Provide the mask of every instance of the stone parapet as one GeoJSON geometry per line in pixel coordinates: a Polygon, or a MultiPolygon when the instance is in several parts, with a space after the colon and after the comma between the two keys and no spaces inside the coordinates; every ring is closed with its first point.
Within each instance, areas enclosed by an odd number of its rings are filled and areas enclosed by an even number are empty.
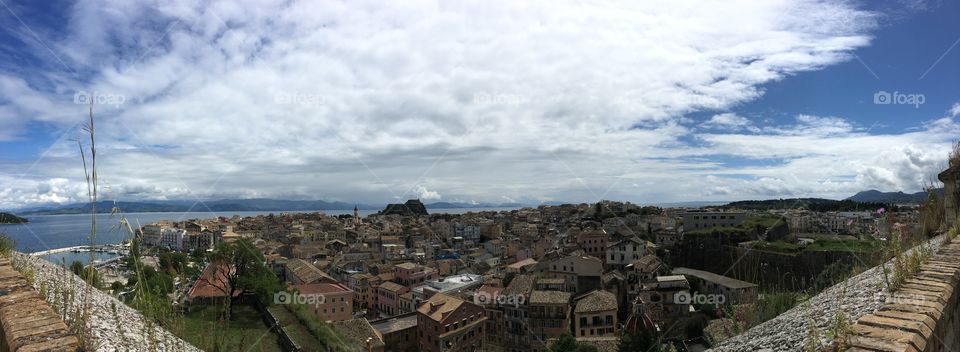
{"type": "Polygon", "coordinates": [[[907,351],[928,352],[957,351],[960,347],[960,308],[957,288],[960,283],[960,241],[942,245],[937,253],[926,264],[922,265],[919,272],[907,281],[894,293],[888,296],[886,302],[877,312],[863,316],[852,327],[848,342],[851,347],[848,351],[885,351],[896,352],[907,351]]]}
{"type": "Polygon", "coordinates": [[[13,268],[8,258],[0,258],[0,330],[2,330],[2,350],[13,352],[44,351],[77,351],[79,344],[78,339],[68,331],[68,327],[56,313],[26,280],[22,275],[13,268]]]}

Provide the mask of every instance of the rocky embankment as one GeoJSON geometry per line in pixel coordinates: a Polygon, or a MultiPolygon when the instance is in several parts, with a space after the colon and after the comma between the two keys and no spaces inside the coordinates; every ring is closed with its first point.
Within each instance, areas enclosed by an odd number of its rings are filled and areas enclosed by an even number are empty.
{"type": "Polygon", "coordinates": [[[20,253],[13,253],[12,259],[20,266],[34,269],[34,287],[46,296],[47,303],[70,324],[77,317],[78,307],[82,307],[86,294],[90,294],[90,308],[85,330],[89,335],[90,345],[97,351],[200,351],[200,350],[156,324],[150,321],[137,311],[108,294],[96,289],[92,289],[81,279],[64,268],[39,258],[20,253]]]}
{"type": "MultiPolygon", "coordinates": [[[[803,351],[813,326],[815,324],[819,333],[819,347],[826,347],[831,341],[826,334],[837,314],[839,308],[851,324],[864,315],[871,314],[879,310],[887,299],[882,266],[877,266],[823,291],[807,301],[768,321],[754,327],[741,334],[724,341],[708,351],[720,352],[759,351],[769,352],[778,351],[803,351]]],[[[940,246],[947,236],[940,236],[929,241],[935,252],[940,246]]],[[[886,267],[892,267],[892,263],[887,262],[886,267]]]]}

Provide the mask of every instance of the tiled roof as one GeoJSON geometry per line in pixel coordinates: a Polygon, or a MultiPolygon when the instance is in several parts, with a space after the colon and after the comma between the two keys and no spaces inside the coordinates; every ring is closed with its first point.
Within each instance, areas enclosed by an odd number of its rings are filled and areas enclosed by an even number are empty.
{"type": "Polygon", "coordinates": [[[322,294],[345,293],[353,292],[346,287],[340,284],[324,283],[313,283],[311,284],[303,284],[294,286],[300,294],[322,294]]]}
{"type": "Polygon", "coordinates": [[[501,294],[506,295],[519,295],[528,296],[534,287],[535,279],[534,275],[525,274],[521,274],[515,276],[506,288],[504,288],[501,294]]]}
{"type": "Polygon", "coordinates": [[[600,311],[615,310],[618,308],[617,298],[614,294],[603,290],[596,290],[577,298],[575,313],[594,312],[600,311]]]}
{"type": "Polygon", "coordinates": [[[442,293],[436,293],[429,299],[423,302],[418,309],[418,313],[422,314],[431,319],[438,322],[442,322],[447,315],[446,313],[453,312],[466,303],[465,301],[442,293]]]}
{"type": "Polygon", "coordinates": [[[642,272],[652,273],[656,271],[661,265],[661,261],[657,256],[653,255],[646,255],[635,261],[631,264],[634,266],[634,270],[638,270],[642,272]]]}
{"type": "Polygon", "coordinates": [[[533,291],[530,296],[529,301],[530,304],[565,304],[570,302],[571,294],[567,292],[557,291],[533,291]]]}
{"type": "Polygon", "coordinates": [[[287,271],[294,275],[301,281],[305,283],[311,283],[326,279],[330,281],[337,281],[312,264],[301,259],[292,259],[287,262],[286,267],[287,271]]]}
{"type": "Polygon", "coordinates": [[[379,288],[389,291],[394,292],[398,292],[404,288],[404,286],[400,285],[391,281],[387,281],[380,284],[379,288]]]}

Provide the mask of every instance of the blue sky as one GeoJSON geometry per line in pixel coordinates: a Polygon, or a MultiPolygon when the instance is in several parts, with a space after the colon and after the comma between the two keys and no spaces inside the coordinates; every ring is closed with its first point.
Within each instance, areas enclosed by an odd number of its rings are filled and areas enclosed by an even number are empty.
{"type": "Polygon", "coordinates": [[[843,198],[865,189],[917,191],[944,163],[952,141],[960,137],[960,24],[955,20],[960,4],[948,1],[839,1],[805,0],[713,4],[693,1],[664,5],[623,3],[424,1],[386,7],[377,2],[309,2],[264,1],[241,6],[228,2],[5,2],[0,14],[0,136],[0,209],[82,201],[85,193],[76,144],[90,98],[94,98],[106,198],[132,200],[274,197],[382,203],[415,196],[430,201],[492,202],[595,201],[601,198],[641,202],[755,199],[808,196],[843,198]]]}

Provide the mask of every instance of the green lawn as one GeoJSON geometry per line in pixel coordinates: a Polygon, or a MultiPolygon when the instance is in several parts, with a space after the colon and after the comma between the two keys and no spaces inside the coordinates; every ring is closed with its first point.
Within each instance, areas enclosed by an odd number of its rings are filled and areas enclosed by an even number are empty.
{"type": "Polygon", "coordinates": [[[238,305],[233,308],[233,313],[229,322],[219,321],[221,307],[197,306],[191,307],[191,312],[184,314],[184,333],[182,337],[193,345],[206,351],[274,352],[282,352],[283,349],[279,342],[279,336],[271,331],[255,307],[247,305],[238,305]]]}

